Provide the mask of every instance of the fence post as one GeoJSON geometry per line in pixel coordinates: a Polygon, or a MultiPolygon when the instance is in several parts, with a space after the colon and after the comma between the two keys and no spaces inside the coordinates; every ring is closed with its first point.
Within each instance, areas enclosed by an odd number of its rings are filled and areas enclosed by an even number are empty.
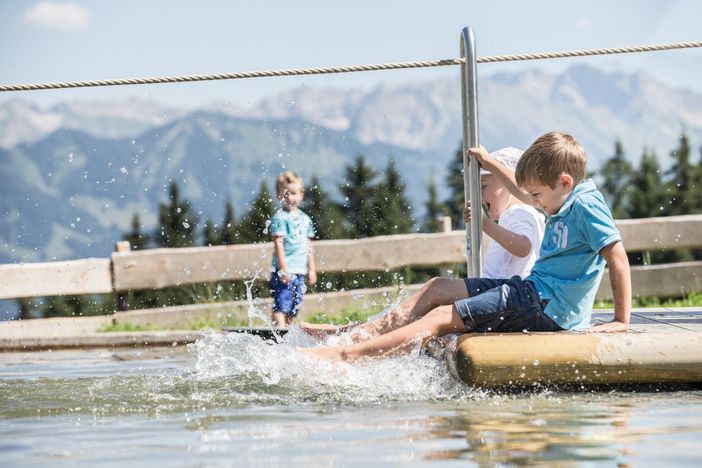
{"type": "MultiPolygon", "coordinates": [[[[123,311],[128,310],[128,302],[129,292],[127,291],[116,292],[116,311],[123,311]]],[[[116,244],[115,251],[119,253],[129,252],[131,250],[130,241],[118,241],[116,244]]],[[[112,271],[113,280],[113,291],[114,289],[114,270],[112,271]]],[[[113,270],[114,268],[114,263],[112,266],[113,270]]]]}
{"type": "MultiPolygon", "coordinates": [[[[439,226],[439,232],[444,233],[448,233],[452,232],[452,220],[450,216],[438,216],[439,226]]],[[[448,268],[447,265],[439,266],[439,275],[445,278],[452,277],[453,271],[448,268]]]]}

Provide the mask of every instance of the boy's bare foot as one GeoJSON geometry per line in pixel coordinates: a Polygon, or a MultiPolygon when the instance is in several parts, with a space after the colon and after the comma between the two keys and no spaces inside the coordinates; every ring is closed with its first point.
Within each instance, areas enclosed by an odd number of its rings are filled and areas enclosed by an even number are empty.
{"type": "Polygon", "coordinates": [[[346,355],[342,353],[340,349],[336,347],[322,347],[318,348],[298,348],[298,350],[310,357],[321,359],[336,361],[341,360],[346,360],[346,355]]]}

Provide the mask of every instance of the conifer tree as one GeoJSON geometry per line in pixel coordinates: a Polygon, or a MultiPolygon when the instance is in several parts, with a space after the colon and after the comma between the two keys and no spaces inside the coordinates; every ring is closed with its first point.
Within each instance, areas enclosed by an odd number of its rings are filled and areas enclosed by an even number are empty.
{"type": "Polygon", "coordinates": [[[441,228],[439,217],[444,214],[444,207],[439,203],[436,184],[433,178],[429,181],[428,190],[428,197],[425,206],[426,210],[426,214],[423,231],[427,232],[439,232],[441,228]]]}
{"type": "Polygon", "coordinates": [[[447,214],[451,217],[452,221],[453,227],[460,228],[464,226],[463,217],[463,208],[465,204],[464,179],[463,148],[461,144],[454,154],[454,157],[448,168],[447,185],[449,189],[449,196],[445,203],[447,214]]]}
{"type": "Polygon", "coordinates": [[[123,235],[123,240],[129,241],[131,250],[144,250],[148,245],[150,240],[148,234],[142,232],[142,225],[138,213],[134,213],[131,223],[131,231],[123,235]]]}
{"type": "Polygon", "coordinates": [[[689,141],[687,136],[684,132],[680,138],[679,146],[671,153],[674,162],[669,172],[671,179],[668,184],[669,189],[672,196],[672,202],[670,214],[677,215],[687,214],[691,213],[691,202],[690,198],[693,179],[693,168],[690,162],[690,150],[689,141]]]}
{"type": "Polygon", "coordinates": [[[225,205],[225,213],[222,226],[219,232],[219,238],[218,243],[222,245],[233,245],[239,242],[239,232],[235,217],[234,210],[232,203],[228,201],[225,205]]]}
{"type": "Polygon", "coordinates": [[[211,246],[218,245],[221,238],[219,234],[219,230],[214,224],[212,220],[208,218],[205,223],[203,230],[203,246],[211,246]]]}
{"type": "Polygon", "coordinates": [[[620,141],[615,141],[615,154],[603,164],[600,172],[603,178],[602,191],[610,206],[614,218],[621,218],[625,216],[626,212],[624,205],[626,198],[626,191],[629,186],[629,179],[632,175],[632,165],[627,161],[620,141]]]}
{"type": "Polygon", "coordinates": [[[358,155],[355,165],[345,167],[345,181],[338,187],[344,198],[341,207],[345,222],[348,236],[354,238],[371,237],[374,233],[374,191],[373,180],[376,176],[375,171],[366,164],[363,155],[358,155]]]}
{"type": "Polygon", "coordinates": [[[405,194],[405,186],[395,166],[394,160],[390,158],[384,172],[384,180],[375,187],[374,191],[374,206],[373,229],[372,235],[385,235],[409,232],[413,226],[414,222],[408,200],[405,194]]]}
{"type": "Polygon", "coordinates": [[[262,180],[259,187],[259,191],[255,198],[252,202],[249,210],[242,218],[238,226],[239,234],[242,243],[257,243],[270,241],[271,237],[268,229],[274,210],[273,200],[267,186],[266,182],[262,180]]]}
{"type": "Polygon", "coordinates": [[[630,180],[628,191],[629,195],[629,201],[626,211],[629,218],[644,218],[661,216],[667,214],[665,189],[662,182],[659,164],[655,153],[645,149],[639,165],[638,171],[634,172],[630,180]]]}
{"type": "Polygon", "coordinates": [[[336,239],[344,237],[344,229],[342,217],[339,208],[331,199],[328,193],[323,190],[318,176],[314,174],[311,179],[309,185],[305,187],[305,196],[303,201],[302,210],[311,217],[315,228],[316,239],[336,239]]]}
{"type": "Polygon", "coordinates": [[[189,247],[195,245],[195,234],[199,216],[191,211],[191,203],[187,200],[181,200],[179,188],[174,180],[170,185],[169,190],[169,203],[159,203],[159,225],[157,228],[155,237],[159,246],[164,247],[189,247]]]}

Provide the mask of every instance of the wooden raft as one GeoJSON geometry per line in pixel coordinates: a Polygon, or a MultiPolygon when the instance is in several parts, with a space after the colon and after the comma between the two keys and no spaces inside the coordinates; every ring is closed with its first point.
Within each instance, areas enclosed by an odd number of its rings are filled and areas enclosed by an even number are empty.
{"type": "MultiPolygon", "coordinates": [[[[460,334],[447,345],[446,356],[448,367],[455,376],[469,385],[480,387],[499,387],[545,385],[585,385],[702,383],[702,310],[698,308],[639,309],[632,312],[630,330],[626,333],[597,334],[582,332],[504,334],[460,334]]],[[[612,311],[605,313],[593,313],[593,323],[611,320],[612,311]]]]}

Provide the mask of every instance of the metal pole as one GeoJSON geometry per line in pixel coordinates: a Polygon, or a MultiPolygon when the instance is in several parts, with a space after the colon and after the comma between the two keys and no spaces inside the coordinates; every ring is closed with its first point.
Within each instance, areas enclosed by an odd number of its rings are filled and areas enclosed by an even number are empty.
{"type": "Polygon", "coordinates": [[[475,36],[472,28],[467,27],[462,30],[460,52],[465,61],[461,69],[463,141],[464,176],[464,187],[465,199],[471,202],[472,212],[471,223],[466,227],[467,235],[466,245],[467,251],[467,277],[482,277],[481,252],[482,228],[482,208],[480,174],[480,167],[477,161],[467,156],[466,149],[479,146],[477,87],[477,58],[475,44],[475,36]]]}

